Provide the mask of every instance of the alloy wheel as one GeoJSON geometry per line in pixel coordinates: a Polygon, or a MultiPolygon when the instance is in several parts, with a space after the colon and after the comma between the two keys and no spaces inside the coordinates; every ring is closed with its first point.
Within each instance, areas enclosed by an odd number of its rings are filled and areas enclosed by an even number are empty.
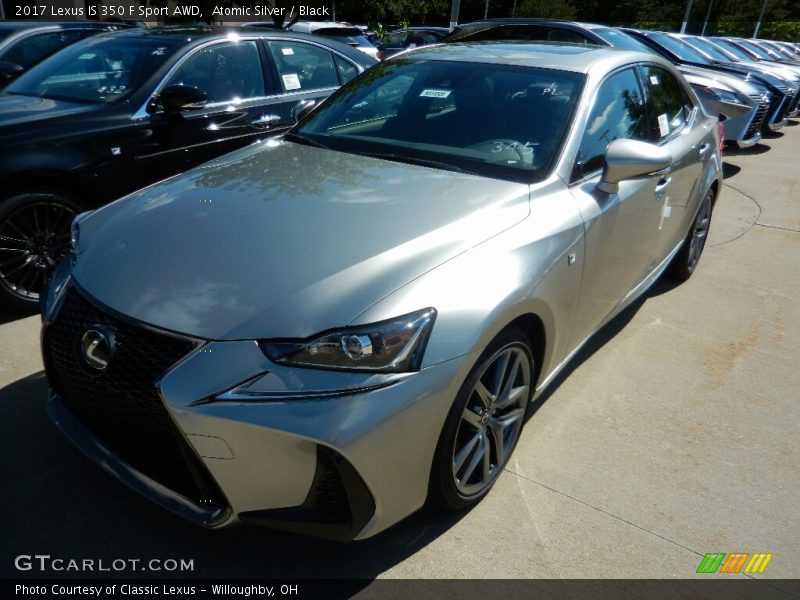
{"type": "Polygon", "coordinates": [[[0,282],[14,295],[24,300],[34,301],[38,298],[40,290],[57,262],[69,251],[70,224],[77,211],[71,207],[58,201],[40,201],[25,204],[12,212],[0,222],[0,282]]]}
{"type": "Polygon", "coordinates": [[[693,228],[687,262],[687,269],[692,270],[696,267],[704,248],[709,230],[711,218],[711,202],[712,194],[710,193],[705,197],[697,215],[693,228]]]}
{"type": "Polygon", "coordinates": [[[511,344],[499,350],[486,361],[469,396],[460,421],[452,454],[452,470],[455,486],[459,493],[466,497],[478,495],[491,485],[505,465],[516,444],[523,424],[527,402],[531,392],[532,366],[528,353],[519,344],[511,344]]]}

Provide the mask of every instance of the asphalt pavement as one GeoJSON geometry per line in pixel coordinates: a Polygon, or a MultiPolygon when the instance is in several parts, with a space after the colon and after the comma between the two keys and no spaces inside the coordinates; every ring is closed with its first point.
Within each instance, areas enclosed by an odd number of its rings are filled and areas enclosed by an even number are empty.
{"type": "MultiPolygon", "coordinates": [[[[772,559],[763,575],[718,575],[778,580],[800,577],[800,265],[800,126],[794,124],[750,149],[725,153],[725,185],[714,214],[708,246],[694,277],[680,285],[662,282],[600,332],[578,356],[539,403],[506,470],[489,496],[471,512],[453,517],[427,508],[371,540],[343,545],[261,529],[202,530],[149,503],[105,475],[65,440],[45,414],[46,385],[38,347],[39,316],[0,314],[0,499],[4,520],[0,546],[0,578],[72,575],[16,570],[14,556],[43,553],[62,558],[190,559],[195,569],[170,575],[181,577],[535,578],[693,578],[706,552],[772,553],[772,559]]],[[[118,576],[163,577],[165,573],[122,571],[118,576]]]]}

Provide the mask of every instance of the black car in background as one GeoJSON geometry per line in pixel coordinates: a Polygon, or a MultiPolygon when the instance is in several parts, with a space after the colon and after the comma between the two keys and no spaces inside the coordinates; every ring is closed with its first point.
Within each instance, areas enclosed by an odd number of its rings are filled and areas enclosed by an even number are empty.
{"type": "Polygon", "coordinates": [[[437,43],[449,34],[449,29],[445,27],[421,27],[421,26],[395,30],[376,43],[376,45],[383,59],[387,58],[405,50],[437,43]]]}
{"type": "Polygon", "coordinates": [[[22,73],[49,56],[67,46],[93,35],[126,27],[125,25],[115,23],[83,21],[65,22],[39,21],[0,21],[0,89],[22,73]]]}
{"type": "Polygon", "coordinates": [[[262,30],[132,29],[93,37],[77,43],[50,57],[11,83],[0,96],[0,304],[22,307],[35,303],[48,274],[68,248],[72,216],[238,148],[284,131],[295,123],[296,113],[315,104],[377,61],[358,50],[332,40],[291,32],[262,30]]]}

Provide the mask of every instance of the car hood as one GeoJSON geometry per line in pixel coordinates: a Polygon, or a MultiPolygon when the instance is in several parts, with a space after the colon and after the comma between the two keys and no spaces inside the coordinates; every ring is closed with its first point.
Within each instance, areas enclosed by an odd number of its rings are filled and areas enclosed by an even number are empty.
{"type": "Polygon", "coordinates": [[[529,212],[529,186],[272,140],[240,150],[97,210],[80,221],[80,239],[73,277],[90,295],[115,310],[155,326],[209,339],[236,339],[302,337],[350,323],[367,308],[416,277],[526,218],[529,212]]]}
{"type": "Polygon", "coordinates": [[[44,119],[73,116],[79,115],[91,111],[98,106],[94,104],[82,104],[36,97],[7,94],[2,94],[0,98],[0,127],[23,124],[31,122],[40,122],[44,119]]]}
{"type": "Polygon", "coordinates": [[[698,67],[680,66],[679,70],[687,79],[691,83],[695,83],[691,77],[697,78],[696,83],[704,84],[698,78],[705,78],[712,80],[722,85],[723,89],[745,94],[749,96],[756,95],[760,95],[759,90],[751,84],[738,77],[709,69],[705,69],[698,67]]]}

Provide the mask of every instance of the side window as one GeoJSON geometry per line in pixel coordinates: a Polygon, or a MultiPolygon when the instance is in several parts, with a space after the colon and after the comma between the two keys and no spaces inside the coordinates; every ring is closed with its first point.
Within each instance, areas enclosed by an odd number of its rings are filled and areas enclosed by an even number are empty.
{"type": "Polygon", "coordinates": [[[178,84],[197,87],[208,94],[209,104],[235,101],[265,96],[265,89],[261,62],[255,42],[251,41],[236,42],[216,44],[197,51],[187,59],[167,81],[166,85],[178,84]]]}
{"type": "Polygon", "coordinates": [[[547,31],[546,41],[555,42],[563,42],[585,44],[590,43],[584,35],[567,29],[557,28],[552,28],[547,31]]]}
{"type": "Polygon", "coordinates": [[[682,87],[672,74],[660,68],[651,66],[645,69],[646,77],[645,83],[648,100],[651,108],[651,126],[658,141],[664,140],[682,129],[686,124],[693,105],[682,87]]]}
{"type": "Polygon", "coordinates": [[[531,25],[510,25],[490,30],[494,35],[489,34],[483,39],[492,40],[542,40],[546,39],[546,30],[540,27],[531,25]]]}
{"type": "Polygon", "coordinates": [[[287,42],[269,41],[269,47],[274,58],[284,92],[302,91],[329,88],[339,86],[339,78],[332,54],[326,50],[312,45],[295,42],[287,42]]]}
{"type": "Polygon", "coordinates": [[[414,31],[409,33],[408,37],[406,41],[406,46],[410,48],[436,43],[438,41],[435,35],[427,32],[414,31]]]}
{"type": "Polygon", "coordinates": [[[346,83],[358,75],[358,70],[355,66],[339,56],[334,55],[334,59],[341,84],[346,83]]]}
{"type": "Polygon", "coordinates": [[[408,31],[399,31],[401,32],[394,33],[388,36],[382,45],[387,48],[396,49],[403,48],[408,35],[408,31]]]}
{"type": "Polygon", "coordinates": [[[60,49],[77,41],[82,38],[82,32],[78,30],[64,31],[52,32],[29,36],[22,39],[6,52],[2,60],[14,63],[27,69],[41,60],[60,49]]]}
{"type": "Polygon", "coordinates": [[[574,167],[572,181],[577,180],[603,167],[605,151],[609,143],[616,139],[630,139],[646,141],[650,138],[645,113],[645,107],[639,82],[633,69],[627,69],[613,75],[603,82],[596,95],[594,104],[589,116],[574,167]]]}

